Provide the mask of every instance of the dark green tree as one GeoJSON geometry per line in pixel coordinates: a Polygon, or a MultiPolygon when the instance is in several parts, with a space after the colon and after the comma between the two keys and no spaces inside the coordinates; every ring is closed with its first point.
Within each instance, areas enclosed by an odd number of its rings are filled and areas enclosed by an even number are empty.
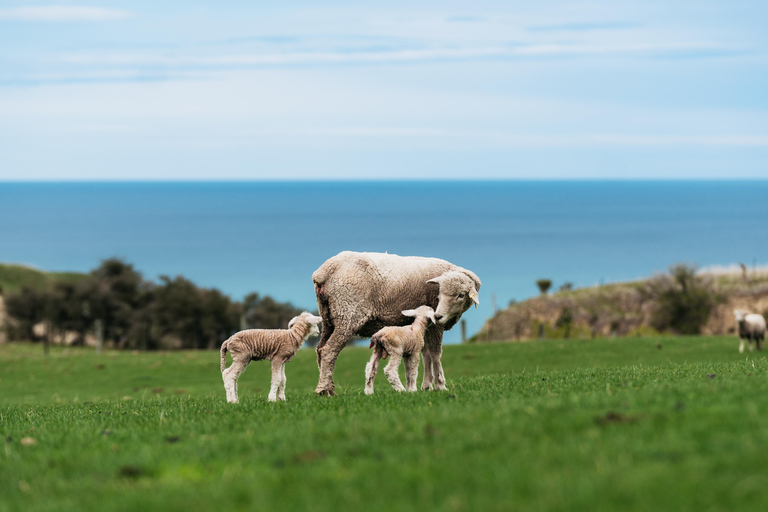
{"type": "Polygon", "coordinates": [[[546,295],[548,291],[552,285],[552,281],[549,279],[539,279],[535,282],[538,287],[541,295],[546,295]]]}

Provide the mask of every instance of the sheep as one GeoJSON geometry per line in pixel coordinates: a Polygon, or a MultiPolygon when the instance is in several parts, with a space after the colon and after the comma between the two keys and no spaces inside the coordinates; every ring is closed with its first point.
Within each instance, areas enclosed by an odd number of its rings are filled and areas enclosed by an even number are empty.
{"type": "Polygon", "coordinates": [[[366,367],[366,378],[365,393],[370,395],[374,392],[373,386],[380,359],[391,356],[390,361],[385,368],[384,372],[389,382],[396,391],[404,391],[415,392],[420,355],[424,346],[424,337],[429,319],[434,325],[436,321],[433,308],[427,306],[421,306],[415,310],[406,310],[401,313],[407,317],[416,317],[410,326],[397,327],[393,326],[384,327],[372,336],[369,348],[375,348],[372,356],[366,367]],[[404,388],[398,374],[399,364],[402,357],[406,370],[406,382],[407,388],[404,388]]]}
{"type": "Polygon", "coordinates": [[[743,354],[745,346],[745,338],[748,340],[750,352],[754,350],[752,343],[754,342],[758,350],[762,350],[762,344],[765,338],[766,332],[766,322],[764,316],[757,314],[751,314],[738,308],[734,313],[738,328],[738,333],[740,341],[739,352],[743,354]]]}
{"type": "Polygon", "coordinates": [[[252,360],[257,361],[267,359],[272,362],[272,379],[268,400],[272,402],[279,400],[285,400],[285,389],[286,379],[284,366],[296,353],[309,336],[317,336],[323,318],[304,312],[290,321],[287,330],[275,329],[251,329],[238,332],[223,343],[220,350],[221,358],[221,370],[228,403],[238,403],[237,380],[252,360]],[[231,367],[226,368],[226,354],[229,350],[233,360],[231,367]]]}
{"type": "Polygon", "coordinates": [[[445,379],[441,363],[443,330],[452,328],[471,305],[479,303],[478,292],[481,285],[480,279],[472,272],[440,259],[419,257],[404,257],[392,254],[344,252],[325,261],[312,275],[318,306],[324,327],[317,349],[317,356],[320,373],[316,393],[332,397],[335,393],[333,375],[336,359],[355,333],[367,338],[386,326],[401,326],[410,323],[410,318],[402,315],[402,311],[427,305],[433,308],[437,323],[428,327],[425,333],[425,344],[423,352],[424,375],[421,390],[433,389],[446,390],[445,379]]]}

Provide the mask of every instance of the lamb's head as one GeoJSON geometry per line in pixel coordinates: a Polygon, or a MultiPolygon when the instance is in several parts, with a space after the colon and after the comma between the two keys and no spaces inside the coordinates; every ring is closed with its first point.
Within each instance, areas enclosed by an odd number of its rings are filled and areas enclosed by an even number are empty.
{"type": "Polygon", "coordinates": [[[461,316],[474,302],[476,307],[479,302],[478,290],[480,286],[480,280],[475,276],[467,271],[450,271],[427,281],[429,283],[437,283],[439,287],[439,293],[438,304],[435,310],[435,318],[438,324],[451,328],[461,316]]]}
{"type": "Polygon", "coordinates": [[[291,329],[297,322],[301,321],[309,326],[309,332],[304,336],[304,340],[309,337],[319,336],[319,325],[322,321],[322,318],[318,316],[315,316],[308,312],[304,312],[298,316],[293,318],[289,323],[288,328],[291,329]]]}
{"type": "Polygon", "coordinates": [[[745,321],[747,313],[746,311],[739,309],[737,309],[733,311],[736,321],[740,323],[741,322],[745,321]]]}
{"type": "Polygon", "coordinates": [[[435,316],[434,311],[431,307],[424,305],[419,307],[414,310],[408,310],[402,311],[402,315],[409,317],[413,317],[417,318],[424,317],[432,321],[432,323],[437,323],[435,316]]]}

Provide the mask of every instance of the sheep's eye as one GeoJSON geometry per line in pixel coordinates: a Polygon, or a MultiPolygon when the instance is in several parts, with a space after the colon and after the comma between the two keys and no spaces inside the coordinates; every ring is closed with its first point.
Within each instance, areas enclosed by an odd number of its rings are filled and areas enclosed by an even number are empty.
{"type": "Polygon", "coordinates": [[[465,297],[465,293],[460,293],[458,296],[459,299],[463,299],[465,297]]]}

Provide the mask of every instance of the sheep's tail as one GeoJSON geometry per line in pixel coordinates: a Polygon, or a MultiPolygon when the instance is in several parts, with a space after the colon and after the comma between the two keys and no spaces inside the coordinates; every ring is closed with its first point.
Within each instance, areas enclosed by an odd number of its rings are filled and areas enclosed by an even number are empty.
{"type": "Polygon", "coordinates": [[[228,340],[224,342],[223,343],[220,350],[221,358],[221,370],[222,374],[225,371],[226,367],[226,353],[228,349],[228,341],[230,340],[228,340]]]}

